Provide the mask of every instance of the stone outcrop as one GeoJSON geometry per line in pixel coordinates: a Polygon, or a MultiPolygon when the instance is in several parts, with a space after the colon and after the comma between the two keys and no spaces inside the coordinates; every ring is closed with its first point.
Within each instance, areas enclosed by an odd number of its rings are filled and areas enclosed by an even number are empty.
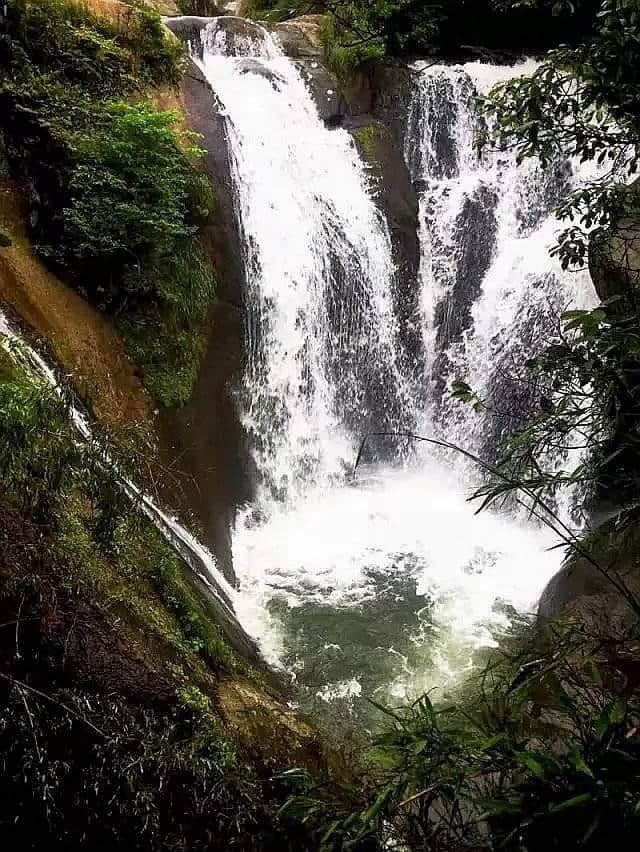
{"type": "Polygon", "coordinates": [[[590,268],[591,276],[599,296],[604,301],[638,289],[640,285],[640,223],[630,218],[623,218],[618,224],[615,230],[606,241],[593,245],[590,252],[590,268]]]}
{"type": "Polygon", "coordinates": [[[284,51],[290,58],[298,60],[303,59],[311,59],[321,62],[323,57],[323,50],[321,40],[321,32],[323,19],[323,15],[303,15],[288,21],[272,25],[268,28],[275,34],[284,51]]]}
{"type": "Polygon", "coordinates": [[[603,523],[580,543],[581,553],[570,553],[561,569],[548,583],[539,602],[538,615],[543,622],[569,614],[577,617],[604,639],[620,640],[637,619],[631,599],[640,602],[640,513],[635,509],[624,515],[618,515],[603,523]],[[622,592],[621,588],[627,589],[629,597],[622,592]]]}
{"type": "Polygon", "coordinates": [[[188,510],[195,511],[206,544],[211,548],[227,578],[233,582],[230,533],[237,505],[247,499],[249,486],[244,472],[246,455],[232,390],[241,375],[243,354],[244,316],[242,308],[243,272],[240,237],[233,205],[233,192],[228,160],[224,118],[214,108],[212,92],[206,80],[196,66],[191,63],[183,80],[182,97],[187,126],[202,135],[202,146],[206,151],[204,165],[215,187],[216,209],[214,220],[205,230],[205,240],[214,264],[217,279],[216,298],[212,309],[208,347],[190,402],[181,409],[162,411],[160,425],[166,461],[171,464],[178,458],[180,468],[188,475],[174,487],[181,502],[188,510]]]}

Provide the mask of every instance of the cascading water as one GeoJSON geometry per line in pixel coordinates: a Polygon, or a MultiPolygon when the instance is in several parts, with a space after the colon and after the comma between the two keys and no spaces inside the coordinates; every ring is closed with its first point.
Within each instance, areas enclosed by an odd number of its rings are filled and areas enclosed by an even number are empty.
{"type": "Polygon", "coordinates": [[[569,166],[559,166],[550,178],[529,167],[518,169],[509,153],[478,158],[471,141],[478,124],[474,96],[514,70],[481,65],[433,68],[416,77],[407,128],[406,156],[420,195],[422,328],[428,373],[419,387],[393,311],[394,271],[388,230],[372,200],[366,172],[346,131],[325,127],[298,72],[266,32],[256,27],[252,37],[232,37],[223,17],[205,25],[191,52],[210,84],[224,116],[246,269],[248,363],[240,402],[259,482],[254,502],[238,519],[233,541],[234,566],[241,585],[238,606],[244,625],[257,636],[268,659],[284,666],[321,699],[377,693],[404,693],[455,678],[470,664],[473,648],[490,640],[490,629],[508,620],[506,604],[528,611],[560,561],[551,535],[505,516],[475,515],[465,499],[470,474],[427,452],[394,467],[380,459],[352,472],[358,447],[365,432],[422,429],[480,450],[488,426],[452,410],[443,391],[448,378],[458,375],[500,395],[509,391],[498,372],[529,347],[529,339],[546,323],[544,305],[551,291],[576,304],[591,299],[585,283],[562,274],[548,256],[554,225],[549,213],[571,180],[569,166]]]}
{"type": "MultiPolygon", "coordinates": [[[[558,161],[545,171],[531,159],[518,166],[514,152],[486,149],[480,154],[474,143],[481,128],[476,99],[507,78],[533,71],[533,62],[508,68],[471,62],[463,66],[432,66],[418,75],[410,107],[405,154],[418,194],[420,211],[422,326],[428,372],[425,378],[431,390],[426,422],[428,427],[449,441],[490,460],[503,437],[512,432],[530,408],[529,385],[523,379],[524,365],[554,334],[558,314],[568,307],[591,307],[598,301],[588,273],[570,274],[548,254],[559,226],[553,210],[581,176],[570,161],[558,161]],[[502,416],[479,417],[468,407],[461,406],[442,390],[457,378],[465,381],[502,416]]],[[[469,464],[458,455],[457,462],[466,468],[469,464]]]]}
{"type": "Polygon", "coordinates": [[[301,77],[266,31],[255,28],[254,38],[229,33],[223,18],[212,20],[203,31],[199,65],[211,84],[227,120],[227,131],[238,216],[243,236],[249,361],[243,396],[244,425],[250,437],[262,490],[260,504],[272,497],[292,501],[306,492],[309,481],[326,482],[344,474],[344,462],[353,457],[355,436],[375,424],[398,429],[408,408],[408,393],[398,366],[399,341],[392,304],[393,269],[389,232],[368,191],[366,171],[347,132],[325,128],[301,77]]]}

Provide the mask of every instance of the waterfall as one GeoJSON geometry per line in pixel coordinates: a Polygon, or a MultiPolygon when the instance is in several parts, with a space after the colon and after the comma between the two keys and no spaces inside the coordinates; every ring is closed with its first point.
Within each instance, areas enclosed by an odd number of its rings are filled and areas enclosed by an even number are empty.
{"type": "Polygon", "coordinates": [[[246,288],[248,368],[243,385],[242,413],[262,491],[257,500],[264,507],[271,499],[295,501],[306,491],[310,480],[327,482],[341,476],[357,450],[357,436],[368,430],[401,429],[408,411],[409,390],[399,365],[401,347],[393,307],[394,272],[387,223],[372,200],[367,173],[348,132],[325,127],[301,76],[267,32],[255,24],[244,38],[228,27],[232,18],[218,18],[206,25],[193,55],[210,84],[225,117],[237,213],[242,233],[246,288]]]}
{"type": "MultiPolygon", "coordinates": [[[[525,364],[557,333],[557,317],[564,309],[593,307],[598,300],[587,272],[567,273],[549,253],[560,225],[552,212],[571,189],[586,176],[578,164],[559,159],[544,171],[534,159],[518,166],[515,151],[477,150],[474,141],[482,127],[475,102],[500,81],[533,71],[533,62],[524,62],[512,68],[475,63],[432,66],[418,73],[411,99],[404,154],[419,194],[422,332],[427,358],[426,386],[430,389],[423,422],[440,436],[491,461],[501,440],[514,431],[531,410],[530,387],[526,380],[525,364]],[[502,414],[482,417],[453,399],[444,389],[455,379],[466,381],[480,397],[502,414]]],[[[468,463],[455,455],[450,460],[468,469],[468,463]]]]}
{"type": "Polygon", "coordinates": [[[247,363],[238,402],[258,480],[254,500],[238,516],[233,538],[234,567],[240,582],[237,611],[269,660],[295,676],[315,701],[350,700],[361,694],[400,695],[456,680],[472,663],[474,649],[491,641],[491,630],[510,623],[510,607],[529,612],[560,560],[552,533],[503,514],[476,515],[466,500],[475,473],[430,449],[401,456],[396,445],[382,447],[353,473],[358,447],[366,432],[414,430],[437,434],[477,452],[491,452],[510,424],[493,424],[452,405],[446,388],[453,378],[465,379],[482,395],[492,395],[506,405],[527,405],[510,382],[511,370],[551,332],[551,317],[559,304],[586,305],[594,299],[587,279],[563,273],[548,254],[556,226],[551,210],[577,178],[573,164],[560,162],[545,174],[533,164],[518,167],[510,152],[478,154],[472,142],[480,124],[475,98],[498,81],[528,68],[500,68],[476,63],[415,70],[406,124],[405,155],[419,197],[421,258],[419,282],[422,350],[413,362],[393,305],[398,280],[387,223],[375,205],[367,171],[347,131],[325,126],[299,72],[264,28],[231,18],[184,19],[192,56],[212,89],[211,110],[223,115],[244,261],[247,363]]]}

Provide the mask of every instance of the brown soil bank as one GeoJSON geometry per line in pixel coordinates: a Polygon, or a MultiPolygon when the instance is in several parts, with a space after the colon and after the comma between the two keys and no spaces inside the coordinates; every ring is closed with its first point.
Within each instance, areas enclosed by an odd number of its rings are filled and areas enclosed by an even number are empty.
{"type": "Polygon", "coordinates": [[[35,254],[26,232],[26,208],[18,186],[5,178],[0,183],[0,231],[11,245],[0,247],[0,298],[14,309],[33,330],[35,334],[48,342],[59,365],[71,374],[76,389],[82,399],[90,405],[98,419],[107,424],[118,425],[137,423],[150,425],[152,421],[150,401],[117,333],[109,321],[70,288],[44,267],[35,254]]]}

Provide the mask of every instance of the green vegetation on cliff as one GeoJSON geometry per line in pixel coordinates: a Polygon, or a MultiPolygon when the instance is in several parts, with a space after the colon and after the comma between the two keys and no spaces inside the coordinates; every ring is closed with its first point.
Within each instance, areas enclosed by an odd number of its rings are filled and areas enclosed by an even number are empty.
{"type": "Polygon", "coordinates": [[[181,72],[182,48],[166,33],[158,15],[142,6],[131,8],[126,25],[117,28],[68,0],[12,3],[8,20],[8,31],[0,43],[0,130],[12,175],[27,181],[30,191],[32,233],[38,252],[59,274],[100,309],[113,313],[153,395],[165,405],[181,404],[189,398],[203,349],[203,331],[214,290],[213,271],[199,238],[199,230],[211,214],[214,202],[208,181],[196,170],[200,152],[188,134],[178,131],[179,115],[157,110],[143,99],[150,86],[178,84],[181,72]]]}
{"type": "MultiPolygon", "coordinates": [[[[286,765],[279,749],[290,758],[307,749],[320,773],[323,762],[307,731],[286,728],[286,710],[269,696],[224,639],[192,573],[122,489],[111,465],[106,465],[104,440],[82,441],[69,419],[69,399],[45,385],[0,348],[0,705],[0,836],[11,848],[65,850],[227,850],[312,849],[305,829],[278,815],[288,787],[271,776],[286,765]],[[238,693],[230,709],[224,690],[230,688],[238,693]]],[[[129,472],[137,454],[109,448],[110,457],[129,472]]]]}
{"type": "Polygon", "coordinates": [[[251,16],[273,21],[311,12],[328,13],[323,32],[323,42],[328,63],[339,76],[347,77],[359,67],[384,58],[438,57],[447,60],[473,57],[510,56],[525,53],[539,53],[562,42],[574,43],[594,29],[599,0],[479,0],[442,0],[426,3],[420,0],[273,0],[250,0],[247,11],[251,16]]]}

